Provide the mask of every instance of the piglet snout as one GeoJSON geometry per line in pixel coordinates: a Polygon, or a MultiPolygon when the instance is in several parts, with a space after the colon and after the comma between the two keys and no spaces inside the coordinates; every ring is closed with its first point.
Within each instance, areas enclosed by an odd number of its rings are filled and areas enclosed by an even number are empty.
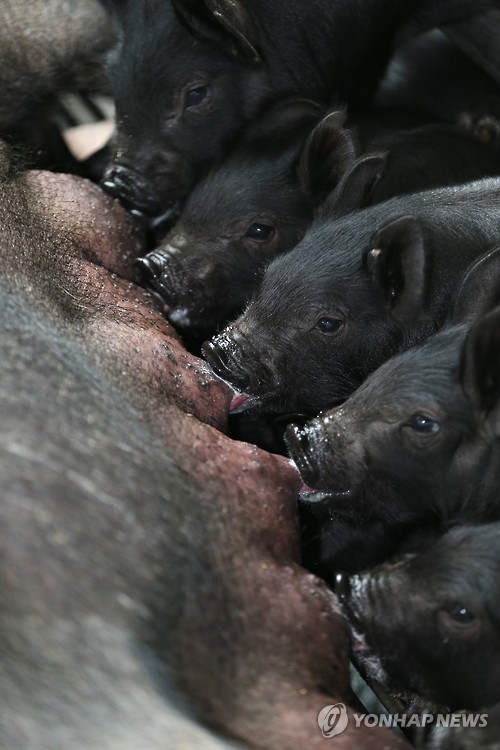
{"type": "Polygon", "coordinates": [[[250,382],[249,376],[238,364],[235,358],[234,343],[227,337],[219,336],[209,341],[204,343],[201,350],[204,357],[208,362],[213,371],[221,378],[228,381],[237,389],[244,392],[248,389],[250,382]]]}
{"type": "Polygon", "coordinates": [[[147,287],[153,282],[157,280],[161,277],[163,269],[161,265],[150,254],[136,259],[134,266],[134,275],[137,283],[147,287]]]}
{"type": "Polygon", "coordinates": [[[148,225],[154,218],[160,214],[161,209],[158,199],[151,191],[144,177],[133,169],[123,164],[115,164],[108,167],[103,176],[101,183],[102,188],[109,194],[116,199],[139,220],[148,225]]]}

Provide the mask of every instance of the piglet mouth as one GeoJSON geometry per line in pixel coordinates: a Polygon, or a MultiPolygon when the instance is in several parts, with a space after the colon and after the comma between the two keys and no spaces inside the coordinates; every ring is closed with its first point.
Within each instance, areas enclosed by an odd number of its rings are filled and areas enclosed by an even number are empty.
{"type": "MultiPolygon", "coordinates": [[[[162,302],[162,311],[167,317],[171,316],[176,312],[177,308],[171,305],[162,302]]],[[[157,296],[161,299],[160,295],[157,296]]]]}
{"type": "Polygon", "coordinates": [[[263,414],[271,416],[278,415],[280,421],[283,425],[283,430],[290,419],[298,417],[295,413],[292,415],[284,414],[276,404],[279,404],[278,399],[273,391],[264,395],[256,395],[236,390],[234,384],[214,371],[217,376],[233,389],[234,395],[230,405],[230,414],[250,413],[255,414],[263,414]]]}
{"type": "Polygon", "coordinates": [[[107,167],[100,185],[109,195],[118,200],[122,205],[135,220],[144,227],[151,230],[165,229],[173,225],[179,214],[181,205],[179,200],[161,200],[144,176],[133,168],[124,164],[116,163],[107,167]]]}
{"type": "Polygon", "coordinates": [[[153,289],[147,289],[147,290],[154,300],[156,304],[158,309],[167,317],[174,313],[177,308],[166,303],[163,297],[160,293],[153,289]]]}
{"type": "Polygon", "coordinates": [[[302,502],[311,503],[317,503],[338,501],[343,499],[348,500],[352,497],[352,490],[334,491],[328,491],[319,489],[315,489],[303,484],[299,491],[299,498],[302,502]]]}
{"type": "Polygon", "coordinates": [[[233,398],[230,404],[229,411],[231,414],[254,413],[261,413],[265,404],[265,400],[263,397],[235,390],[234,385],[227,381],[222,377],[221,379],[228,385],[232,387],[234,394],[233,398]]]}
{"type": "Polygon", "coordinates": [[[182,310],[175,306],[166,302],[164,296],[157,290],[150,288],[146,288],[146,290],[152,297],[155,302],[157,307],[166,318],[175,325],[182,325],[183,320],[186,316],[187,312],[182,310]],[[176,321],[177,317],[179,317],[180,321],[176,321]]]}
{"type": "Polygon", "coordinates": [[[372,649],[366,641],[365,636],[354,629],[355,628],[350,627],[349,629],[351,650],[355,655],[362,655],[366,657],[372,653],[372,649]]]}
{"type": "Polygon", "coordinates": [[[199,336],[211,335],[213,326],[215,328],[214,307],[211,300],[207,298],[199,284],[194,280],[189,280],[185,275],[179,263],[160,247],[137,259],[134,265],[134,275],[136,282],[148,291],[155,299],[161,311],[177,329],[186,334],[193,334],[199,336]]]}
{"type": "MultiPolygon", "coordinates": [[[[237,391],[232,383],[219,375],[218,377],[233,389],[234,395],[229,407],[230,414],[241,414],[245,413],[260,414],[273,414],[273,409],[266,409],[267,401],[273,402],[273,394],[262,396],[257,396],[251,393],[244,393],[237,391]]],[[[288,418],[286,414],[282,414],[278,411],[279,416],[281,423],[286,423],[288,418]]]]}
{"type": "MultiPolygon", "coordinates": [[[[154,216],[149,216],[139,211],[136,218],[150,230],[166,230],[174,225],[180,214],[181,204],[179,201],[172,201],[164,211],[154,216]]],[[[133,215],[135,215],[134,209],[129,212],[133,215]]]]}
{"type": "Polygon", "coordinates": [[[235,394],[229,405],[229,412],[234,414],[239,413],[245,410],[245,405],[251,397],[248,394],[236,393],[235,394]]]}

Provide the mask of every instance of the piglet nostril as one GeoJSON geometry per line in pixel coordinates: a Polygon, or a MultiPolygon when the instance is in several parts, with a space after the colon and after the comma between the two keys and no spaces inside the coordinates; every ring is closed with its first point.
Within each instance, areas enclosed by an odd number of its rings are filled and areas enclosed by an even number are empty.
{"type": "Polygon", "coordinates": [[[105,170],[101,183],[101,187],[107,192],[114,197],[119,198],[133,193],[135,189],[138,177],[133,170],[123,165],[112,165],[105,170]]]}
{"type": "Polygon", "coordinates": [[[155,258],[151,258],[148,254],[141,258],[137,258],[134,264],[134,277],[137,283],[143,286],[148,286],[159,279],[160,279],[163,272],[163,267],[155,258]]]}
{"type": "Polygon", "coordinates": [[[340,572],[336,574],[333,588],[335,593],[340,600],[344,601],[349,598],[351,589],[350,584],[349,576],[344,573],[340,572]]]}
{"type": "Polygon", "coordinates": [[[110,196],[118,198],[120,195],[120,187],[117,183],[111,176],[105,177],[101,181],[101,186],[110,196]]]}
{"type": "Polygon", "coordinates": [[[119,200],[123,207],[128,211],[140,222],[148,226],[160,214],[161,208],[157,197],[145,177],[131,168],[120,164],[115,164],[107,168],[100,183],[103,189],[114,198],[119,200]]]}
{"type": "Polygon", "coordinates": [[[137,258],[134,264],[134,273],[135,279],[140,285],[147,286],[161,277],[163,269],[159,263],[149,256],[145,256],[141,258],[137,258]]]}

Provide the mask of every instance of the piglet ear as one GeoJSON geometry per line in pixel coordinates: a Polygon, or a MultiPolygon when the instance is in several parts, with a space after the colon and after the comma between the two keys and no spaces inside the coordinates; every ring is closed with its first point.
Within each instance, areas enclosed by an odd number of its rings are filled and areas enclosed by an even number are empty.
{"type": "Polygon", "coordinates": [[[382,154],[373,154],[361,158],[355,162],[340,180],[337,186],[326,199],[321,207],[320,214],[338,218],[369,205],[371,192],[382,174],[386,164],[386,156],[382,154]]]}
{"type": "Polygon", "coordinates": [[[297,172],[299,183],[305,192],[310,195],[315,205],[320,205],[326,197],[336,186],[341,178],[355,161],[355,148],[351,132],[343,126],[347,117],[345,111],[339,110],[330,113],[324,117],[312,131],[304,144],[298,163],[297,172]]]}
{"type": "Polygon", "coordinates": [[[259,49],[259,36],[256,27],[248,10],[240,0],[172,0],[173,7],[181,19],[195,34],[216,42],[232,54],[255,64],[261,64],[262,58],[259,49]]]}
{"type": "Polygon", "coordinates": [[[375,285],[380,289],[391,316],[398,323],[405,324],[416,319],[423,308],[425,289],[425,243],[422,228],[418,218],[411,216],[403,216],[385,224],[374,233],[364,259],[365,269],[375,285]]]}
{"type": "Polygon", "coordinates": [[[301,97],[292,96],[277,100],[270,105],[245,127],[241,138],[242,142],[255,148],[261,153],[269,151],[275,152],[278,146],[284,150],[297,141],[301,131],[304,130],[304,139],[321,116],[321,107],[317,102],[301,97]]]}
{"type": "Polygon", "coordinates": [[[450,317],[450,323],[460,323],[474,319],[488,312],[496,305],[500,303],[500,246],[488,251],[470,265],[457,292],[450,317]]]}
{"type": "Polygon", "coordinates": [[[493,311],[484,316],[472,326],[467,335],[462,352],[460,367],[460,380],[465,393],[474,406],[483,416],[497,419],[500,415],[500,307],[496,307],[493,311]]]}

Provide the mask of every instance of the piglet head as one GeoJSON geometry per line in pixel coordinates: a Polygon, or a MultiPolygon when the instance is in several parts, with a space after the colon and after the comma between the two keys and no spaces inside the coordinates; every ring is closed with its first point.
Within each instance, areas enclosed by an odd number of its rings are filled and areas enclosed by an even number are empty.
{"type": "Polygon", "coordinates": [[[453,387],[453,367],[457,367],[464,327],[438,336],[416,349],[405,352],[382,365],[341,406],[325,411],[302,427],[292,425],[287,428],[286,437],[288,448],[308,488],[303,495],[303,500],[327,502],[335,515],[349,521],[358,522],[377,518],[390,523],[405,523],[417,519],[424,520],[436,512],[447,491],[447,467],[451,467],[462,436],[466,434],[470,426],[463,400],[453,387]]]}
{"type": "MultiPolygon", "coordinates": [[[[304,495],[309,501],[322,499],[330,503],[333,512],[354,522],[376,517],[388,523],[442,520],[458,517],[472,521],[496,520],[500,515],[497,496],[499,435],[499,330],[500,308],[495,308],[470,327],[470,322],[453,325],[432,336],[423,343],[394,357],[374,372],[342,406],[324,412],[303,427],[289,426],[285,435],[289,450],[309,488],[304,495]]],[[[459,310],[467,312],[465,296],[472,293],[471,306],[478,309],[477,284],[480,268],[473,267],[460,291],[459,310]]],[[[481,260],[483,276],[491,271],[491,256],[481,260]]],[[[485,282],[482,287],[484,301],[492,298],[485,282]]],[[[489,285],[498,287],[494,276],[489,285]]]]}
{"type": "MultiPolygon", "coordinates": [[[[230,199],[225,201],[228,209],[224,218],[222,202],[214,206],[214,212],[210,215],[208,201],[204,205],[205,211],[198,213],[185,212],[175,227],[161,244],[146,256],[137,260],[135,266],[137,280],[159,298],[164,313],[183,334],[204,341],[241,312],[263,275],[267,263],[285,247],[292,245],[301,235],[305,218],[297,212],[296,222],[283,221],[273,210],[256,207],[255,212],[249,214],[248,207],[240,212],[238,203],[230,199]]],[[[190,198],[187,206],[192,207],[194,203],[190,198]]]]}
{"type": "Polygon", "coordinates": [[[478,709],[497,703],[500,698],[500,672],[498,665],[500,642],[498,635],[498,567],[500,562],[496,540],[500,530],[497,524],[456,527],[422,552],[407,555],[362,574],[348,577],[339,573],[336,585],[351,631],[351,641],[354,657],[367,673],[393,690],[414,693],[454,709],[478,709]]]}
{"type": "MultiPolygon", "coordinates": [[[[366,376],[401,347],[432,329],[425,319],[426,251],[423,233],[418,219],[412,216],[400,216],[381,224],[374,233],[370,209],[336,218],[321,213],[296,248],[272,260],[266,270],[261,285],[244,314],[233,324],[230,338],[239,337],[237,358],[238,366],[249,374],[253,386],[251,407],[270,413],[298,412],[313,415],[345,399],[358,387],[366,376]]],[[[223,374],[232,383],[230,369],[223,374]]],[[[221,339],[217,339],[212,347],[216,350],[221,339]]]]}
{"type": "Polygon", "coordinates": [[[107,70],[115,103],[117,125],[112,158],[101,184],[141,221],[155,225],[171,215],[185,198],[193,185],[215,160],[222,156],[246,121],[256,113],[267,97],[267,82],[259,50],[259,35],[251,17],[240,2],[221,2],[214,8],[200,4],[171,3],[104,0],[115,24],[117,44],[107,58],[107,70]]]}

